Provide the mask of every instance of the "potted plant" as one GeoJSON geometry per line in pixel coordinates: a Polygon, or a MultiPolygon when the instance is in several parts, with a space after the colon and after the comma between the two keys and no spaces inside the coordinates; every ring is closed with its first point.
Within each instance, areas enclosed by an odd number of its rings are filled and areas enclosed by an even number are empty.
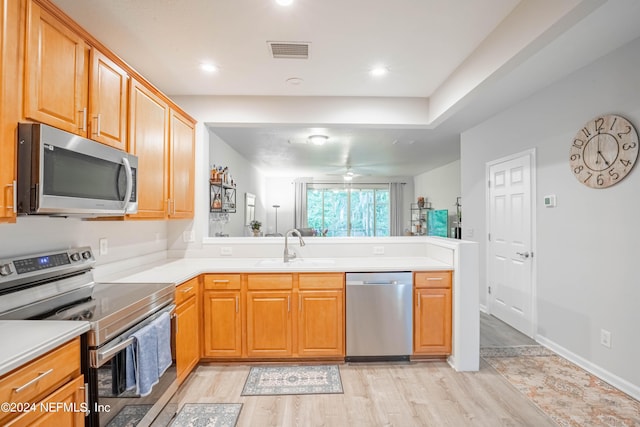
{"type": "Polygon", "coordinates": [[[255,237],[259,236],[262,223],[261,222],[256,220],[252,220],[249,224],[250,227],[255,237]]]}

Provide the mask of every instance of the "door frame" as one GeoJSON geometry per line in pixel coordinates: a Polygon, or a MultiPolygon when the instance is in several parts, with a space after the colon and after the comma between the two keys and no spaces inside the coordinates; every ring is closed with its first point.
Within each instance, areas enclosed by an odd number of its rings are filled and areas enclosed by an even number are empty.
{"type": "MultiPolygon", "coordinates": [[[[532,148],[527,150],[519,152],[490,161],[485,164],[485,182],[490,183],[490,170],[492,166],[508,161],[523,157],[529,157],[530,175],[530,187],[531,249],[532,255],[530,259],[531,263],[531,322],[530,329],[526,334],[531,338],[535,339],[537,332],[538,317],[537,312],[537,232],[536,227],[537,195],[536,178],[537,174],[536,165],[536,149],[532,148]]],[[[493,295],[488,293],[491,264],[489,245],[489,234],[491,225],[490,192],[489,184],[485,188],[485,230],[487,230],[485,237],[485,277],[486,313],[491,314],[494,301],[493,295]]]]}

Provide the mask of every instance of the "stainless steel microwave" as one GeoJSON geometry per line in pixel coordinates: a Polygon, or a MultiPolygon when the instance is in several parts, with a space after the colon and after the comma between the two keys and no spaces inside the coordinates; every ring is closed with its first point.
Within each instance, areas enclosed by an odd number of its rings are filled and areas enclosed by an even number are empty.
{"type": "Polygon", "coordinates": [[[123,215],[137,212],[137,188],[136,183],[138,160],[136,156],[44,124],[34,123],[19,123],[18,128],[17,167],[17,213],[29,215],[74,216],[86,217],[123,215]]]}

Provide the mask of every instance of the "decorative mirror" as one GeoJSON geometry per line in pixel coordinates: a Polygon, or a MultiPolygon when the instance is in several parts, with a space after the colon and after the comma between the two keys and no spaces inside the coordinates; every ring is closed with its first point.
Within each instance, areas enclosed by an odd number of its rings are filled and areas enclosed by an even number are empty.
{"type": "Polygon", "coordinates": [[[251,193],[245,193],[245,226],[249,226],[251,221],[255,219],[255,202],[256,196],[251,193]]]}

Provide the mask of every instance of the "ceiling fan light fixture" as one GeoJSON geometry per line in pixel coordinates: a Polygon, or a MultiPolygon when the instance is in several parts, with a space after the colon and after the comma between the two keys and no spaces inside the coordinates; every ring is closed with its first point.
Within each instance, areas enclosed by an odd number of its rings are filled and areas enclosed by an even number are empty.
{"type": "Polygon", "coordinates": [[[312,135],[308,137],[309,142],[310,142],[314,145],[320,146],[325,144],[329,138],[328,136],[324,135],[316,134],[318,135],[312,135]]]}
{"type": "Polygon", "coordinates": [[[352,172],[351,174],[350,172],[343,176],[343,180],[346,181],[352,181],[354,176],[352,172]]]}

